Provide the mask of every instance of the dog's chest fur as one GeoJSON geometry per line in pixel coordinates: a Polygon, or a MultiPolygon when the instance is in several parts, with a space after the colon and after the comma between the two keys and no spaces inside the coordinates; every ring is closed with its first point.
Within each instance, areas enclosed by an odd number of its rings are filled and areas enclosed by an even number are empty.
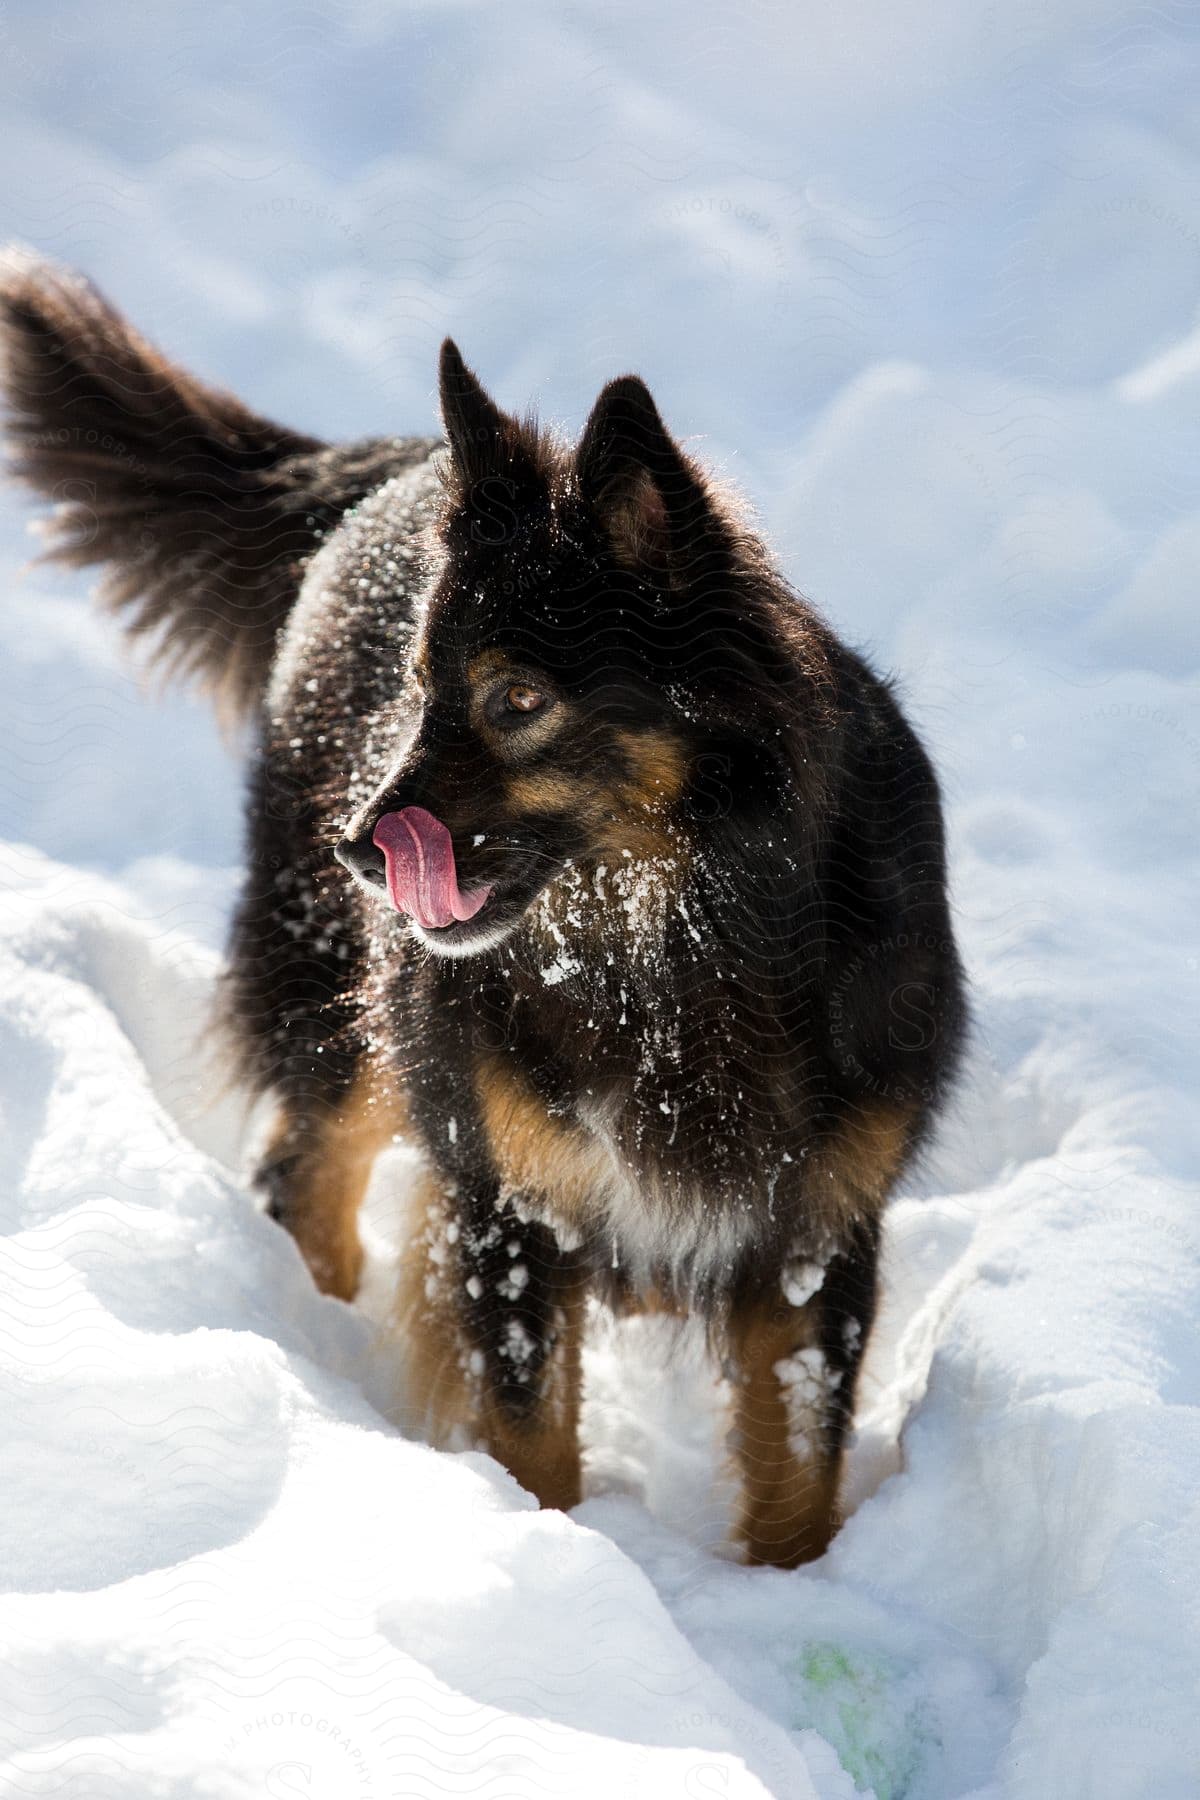
{"type": "Polygon", "coordinates": [[[555,1101],[513,1058],[492,1053],[480,1057],[475,1075],[481,1116],[504,1199],[524,1216],[536,1217],[551,1228],[564,1248],[585,1248],[596,1263],[618,1271],[636,1290],[654,1286],[680,1293],[726,1278],[761,1235],[761,1218],[751,1193],[702,1173],[689,1156],[645,1116],[645,1092],[598,1083],[555,1101]]]}
{"type": "MultiPolygon", "coordinates": [[[[490,1041],[475,1043],[472,1058],[473,1096],[484,1140],[507,1203],[550,1226],[564,1246],[581,1247],[598,1269],[617,1272],[622,1285],[685,1298],[724,1285],[774,1237],[786,1253],[806,1231],[796,1205],[802,1161],[803,1111],[765,1075],[740,1055],[737,1016],[701,1013],[689,983],[659,985],[662,968],[678,967],[679,946],[663,944],[661,962],[624,967],[617,953],[599,951],[585,936],[553,957],[555,938],[544,939],[532,959],[530,978],[498,990],[490,1041]]],[[[816,1250],[824,1232],[814,1220],[809,1248],[816,1250]]]]}

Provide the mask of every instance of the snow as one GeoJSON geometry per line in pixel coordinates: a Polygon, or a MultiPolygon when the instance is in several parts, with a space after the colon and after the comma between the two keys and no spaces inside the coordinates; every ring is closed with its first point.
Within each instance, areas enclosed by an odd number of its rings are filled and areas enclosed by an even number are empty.
{"type": "Polygon", "coordinates": [[[4,506],[0,909],[0,1396],[6,1457],[0,1536],[0,1793],[142,1800],[253,1796],[786,1796],[788,1800],[1189,1800],[1200,1791],[1200,1424],[1196,886],[1197,454],[1196,20],[1103,0],[756,10],[355,5],[305,16],[184,4],[161,16],[7,11],[0,28],[11,98],[1,150],[3,228],[89,270],[177,355],[302,427],[332,434],[433,429],[434,350],[449,329],[504,399],[578,426],[603,379],[640,367],[672,424],[751,496],[786,568],[846,634],[894,671],[945,777],[958,927],[974,991],[974,1056],[939,1143],[888,1217],[885,1306],[871,1345],[845,1490],[851,1517],[821,1564],[795,1573],[742,1569],[721,1553],[732,1501],[722,1457],[728,1409],[692,1338],[660,1321],[594,1322],[587,1353],[588,1497],[571,1518],[542,1512],[485,1456],[433,1452],[383,1419],[403,1388],[382,1330],[409,1165],[393,1152],[371,1194],[367,1294],[356,1310],[317,1296],[288,1239],[256,1211],[243,1176],[254,1130],[203,1032],[238,860],[238,753],[189,699],[140,695],[78,577],[18,570],[28,553],[19,501],[4,506]]]}

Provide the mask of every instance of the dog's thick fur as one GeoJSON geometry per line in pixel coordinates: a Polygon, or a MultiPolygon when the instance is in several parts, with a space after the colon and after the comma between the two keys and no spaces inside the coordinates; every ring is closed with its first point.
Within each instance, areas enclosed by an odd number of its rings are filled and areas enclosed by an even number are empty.
{"type": "Polygon", "coordinates": [[[834,1528],[839,1460],[873,1312],[881,1210],[925,1137],[957,1061],[965,1006],[947,906],[939,793],[928,761],[890,691],[787,585],[731,503],[669,436],[643,383],[627,376],[605,388],[575,449],[498,409],[448,343],[440,385],[447,441],[400,437],[334,449],[271,424],[171,366],[81,279],[20,255],[7,263],[0,299],[15,470],[58,507],[49,554],[106,568],[105,598],[169,665],[199,677],[253,728],[247,875],[233,930],[226,1007],[250,1085],[278,1101],[278,1126],[259,1179],[325,1291],[352,1298],[360,1270],[355,1214],[377,1149],[403,1131],[425,1158],[396,1309],[412,1403],[437,1438],[483,1442],[547,1505],[578,1499],[580,1342],[586,1297],[700,1317],[734,1391],[745,1555],[788,1565],[820,1553],[834,1528]],[[477,918],[422,930],[386,904],[372,831],[382,814],[420,805],[450,828],[462,880],[494,889],[477,918]]]}

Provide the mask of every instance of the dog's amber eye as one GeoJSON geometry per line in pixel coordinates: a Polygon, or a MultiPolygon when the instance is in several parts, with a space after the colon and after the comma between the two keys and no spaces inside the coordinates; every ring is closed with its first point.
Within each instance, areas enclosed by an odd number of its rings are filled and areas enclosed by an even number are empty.
{"type": "Polygon", "coordinates": [[[545,704],[545,696],[537,690],[525,684],[518,683],[509,686],[505,693],[505,705],[510,712],[522,714],[531,714],[541,709],[545,704]]]}
{"type": "Polygon", "coordinates": [[[527,724],[552,710],[557,702],[553,693],[531,681],[509,680],[506,684],[493,687],[482,700],[481,708],[482,716],[490,727],[499,732],[519,731],[527,724]]]}

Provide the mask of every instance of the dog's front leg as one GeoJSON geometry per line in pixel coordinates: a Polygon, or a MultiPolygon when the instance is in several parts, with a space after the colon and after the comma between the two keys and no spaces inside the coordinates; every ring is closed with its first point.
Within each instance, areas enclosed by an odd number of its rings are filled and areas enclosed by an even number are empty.
{"type": "Polygon", "coordinates": [[[795,1305],[798,1279],[782,1278],[778,1289],[734,1310],[728,1324],[728,1348],[735,1395],[735,1444],[742,1482],[742,1510],[738,1533],[748,1562],[791,1567],[822,1555],[838,1524],[838,1490],[843,1444],[853,1416],[855,1383],[875,1312],[878,1224],[864,1219],[822,1270],[811,1269],[802,1285],[817,1282],[811,1297],[795,1305]]]}
{"type": "Polygon", "coordinates": [[[497,1205],[494,1180],[464,1194],[462,1184],[431,1170],[422,1181],[417,1214],[402,1263],[397,1317],[403,1345],[408,1414],[403,1423],[425,1431],[434,1443],[453,1448],[475,1445],[492,1453],[543,1506],[567,1509],[581,1499],[579,1421],[584,1280],[580,1266],[543,1225],[523,1222],[511,1205],[497,1205]]]}

